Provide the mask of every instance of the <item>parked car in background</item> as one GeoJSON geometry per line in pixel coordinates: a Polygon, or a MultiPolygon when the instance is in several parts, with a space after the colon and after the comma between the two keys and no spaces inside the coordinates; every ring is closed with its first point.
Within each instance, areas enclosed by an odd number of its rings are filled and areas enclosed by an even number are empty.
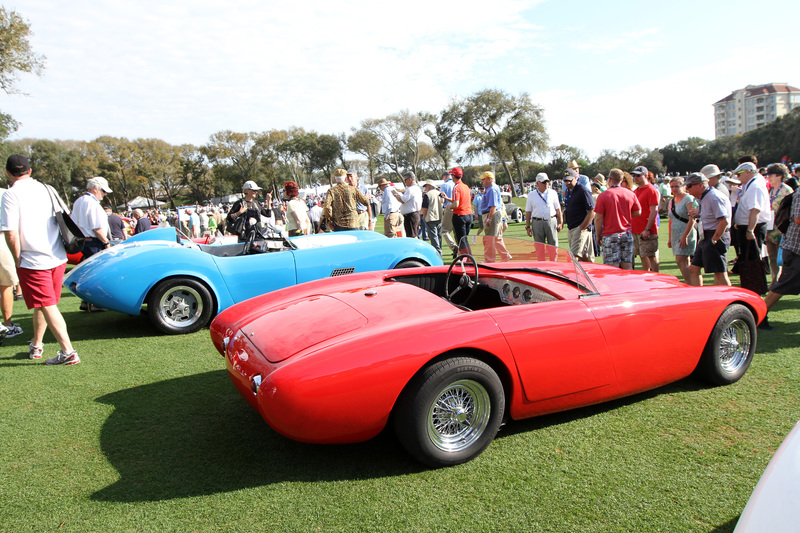
{"type": "Polygon", "coordinates": [[[132,315],[140,314],[144,305],[153,324],[163,332],[172,334],[189,333],[206,326],[217,313],[234,304],[264,293],[311,280],[373,270],[442,265],[441,259],[431,245],[418,239],[402,238],[389,239],[378,233],[367,231],[339,232],[287,238],[279,234],[272,234],[241,243],[201,245],[180,236],[173,227],[146,231],[89,258],[71,270],[64,279],[64,285],[83,300],[100,307],[132,315]]]}

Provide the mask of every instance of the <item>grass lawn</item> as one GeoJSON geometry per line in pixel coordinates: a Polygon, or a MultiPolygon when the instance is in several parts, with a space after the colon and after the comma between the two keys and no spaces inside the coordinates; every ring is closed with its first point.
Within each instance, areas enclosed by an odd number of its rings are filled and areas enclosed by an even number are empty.
{"type": "MultiPolygon", "coordinates": [[[[275,434],[236,392],[226,376],[222,357],[212,348],[207,329],[188,336],[162,336],[143,318],[111,313],[90,314],[78,312],[78,300],[66,291],[60,305],[83,363],[72,367],[49,367],[26,358],[32,315],[21,302],[15,302],[15,318],[26,331],[0,348],[0,531],[502,531],[731,531],[752,490],[775,449],[800,416],[800,364],[797,329],[799,298],[784,297],[769,316],[777,330],[759,335],[757,355],[746,377],[731,387],[711,388],[690,379],[624,400],[506,425],[486,452],[467,465],[427,471],[407,455],[390,433],[359,445],[317,446],[295,443],[275,434]]],[[[662,272],[679,273],[662,236],[662,272]]],[[[46,335],[45,357],[53,357],[57,345],[46,335]]],[[[507,235],[521,237],[525,224],[513,224],[507,235]]],[[[303,324],[289,324],[301,333],[303,324]]]]}

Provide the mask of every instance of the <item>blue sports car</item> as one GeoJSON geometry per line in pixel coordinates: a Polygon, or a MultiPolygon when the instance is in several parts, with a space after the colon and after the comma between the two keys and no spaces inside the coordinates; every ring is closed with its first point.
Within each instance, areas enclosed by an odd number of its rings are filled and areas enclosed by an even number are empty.
{"type": "Polygon", "coordinates": [[[138,316],[146,303],[149,318],[157,328],[170,335],[194,332],[207,325],[216,314],[236,303],[278,289],[312,280],[358,272],[399,268],[442,265],[442,261],[432,246],[420,240],[407,238],[388,238],[372,231],[349,231],[288,238],[273,233],[244,243],[200,245],[182,238],[174,228],[160,228],[145,232],[93,256],[72,269],[64,279],[64,285],[80,298],[96,306],[138,316]]]}

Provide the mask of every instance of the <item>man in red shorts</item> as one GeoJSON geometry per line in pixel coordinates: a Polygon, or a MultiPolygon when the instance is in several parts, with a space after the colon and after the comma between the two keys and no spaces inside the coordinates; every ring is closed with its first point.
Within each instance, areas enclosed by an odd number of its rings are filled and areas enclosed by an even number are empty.
{"type": "Polygon", "coordinates": [[[66,261],[66,253],[62,244],[50,196],[45,186],[31,177],[31,169],[27,158],[20,155],[12,155],[7,159],[6,172],[14,184],[3,196],[0,212],[0,231],[5,232],[5,237],[16,263],[19,279],[27,307],[33,310],[33,338],[29,346],[29,358],[41,359],[43,351],[43,336],[48,327],[61,348],[54,357],[46,360],[47,364],[73,365],[81,362],[77,353],[72,347],[65,322],[57,307],[60,297],[66,261]]]}

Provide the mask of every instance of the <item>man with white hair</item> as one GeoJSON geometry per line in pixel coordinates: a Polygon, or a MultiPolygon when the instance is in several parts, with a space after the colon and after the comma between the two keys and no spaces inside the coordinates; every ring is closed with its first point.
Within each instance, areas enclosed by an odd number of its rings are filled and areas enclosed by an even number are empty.
{"type": "Polygon", "coordinates": [[[106,179],[102,177],[94,177],[88,180],[86,192],[74,201],[71,218],[81,230],[86,239],[83,251],[83,260],[110,246],[108,218],[101,203],[105,195],[112,192],[106,179]]]}
{"type": "Polygon", "coordinates": [[[133,217],[137,222],[134,230],[134,234],[139,234],[152,228],[151,220],[150,219],[140,208],[136,208],[133,213],[133,217]]]}
{"type": "Polygon", "coordinates": [[[346,182],[347,172],[343,169],[337,169],[333,177],[337,183],[327,191],[323,208],[323,218],[328,222],[328,226],[335,231],[360,230],[357,209],[357,203],[368,205],[369,201],[359,190],[346,182]]]}
{"type": "Polygon", "coordinates": [[[766,224],[771,219],[772,213],[765,178],[760,174],[755,164],[751,162],[744,162],[737,167],[733,174],[742,182],[742,190],[739,197],[734,218],[736,237],[735,241],[738,247],[738,261],[741,281],[740,285],[760,294],[766,293],[766,274],[763,270],[753,269],[753,278],[741,274],[743,261],[760,261],[762,245],[766,238],[766,224]]]}
{"type": "Polygon", "coordinates": [[[536,189],[528,194],[526,205],[526,230],[528,235],[533,237],[535,241],[558,247],[558,233],[563,225],[562,212],[557,192],[550,188],[550,180],[546,173],[542,172],[536,176],[536,189]]]}

